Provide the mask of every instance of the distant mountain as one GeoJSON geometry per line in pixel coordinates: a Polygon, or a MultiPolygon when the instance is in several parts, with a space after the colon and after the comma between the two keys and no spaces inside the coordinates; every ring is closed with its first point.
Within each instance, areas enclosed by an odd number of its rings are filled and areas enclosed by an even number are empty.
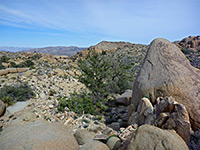
{"type": "Polygon", "coordinates": [[[26,52],[34,52],[43,53],[45,54],[50,53],[52,55],[68,55],[69,57],[76,54],[76,53],[81,51],[87,48],[82,47],[70,46],[71,47],[56,46],[57,47],[52,47],[36,48],[30,49],[23,51],[26,52]]]}
{"type": "Polygon", "coordinates": [[[4,51],[15,52],[23,51],[26,50],[31,49],[33,48],[27,47],[13,47],[5,46],[1,46],[0,49],[0,51],[4,51]]]}

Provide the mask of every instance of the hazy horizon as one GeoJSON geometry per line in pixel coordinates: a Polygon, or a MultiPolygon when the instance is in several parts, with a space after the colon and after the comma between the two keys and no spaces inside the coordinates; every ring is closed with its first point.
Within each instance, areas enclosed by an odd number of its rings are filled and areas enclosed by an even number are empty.
{"type": "Polygon", "coordinates": [[[200,35],[199,25],[200,27],[199,14],[200,0],[171,0],[167,1],[159,0],[143,0],[139,1],[131,0],[108,0],[110,1],[102,0],[40,0],[0,0],[0,46],[19,47],[28,47],[35,48],[53,46],[69,46],[88,47],[96,44],[102,41],[121,41],[139,44],[148,44],[155,38],[165,38],[171,41],[181,40],[184,37],[200,35]]]}

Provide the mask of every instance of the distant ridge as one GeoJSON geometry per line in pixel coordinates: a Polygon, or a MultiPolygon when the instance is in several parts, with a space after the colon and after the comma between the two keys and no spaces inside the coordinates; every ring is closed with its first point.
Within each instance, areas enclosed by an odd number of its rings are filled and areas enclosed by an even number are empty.
{"type": "Polygon", "coordinates": [[[0,49],[0,51],[4,51],[15,52],[23,51],[26,50],[31,49],[33,48],[27,47],[13,47],[5,46],[1,46],[0,49]]]}
{"type": "Polygon", "coordinates": [[[22,52],[35,52],[47,54],[48,53],[52,55],[66,55],[70,57],[70,56],[74,55],[78,52],[82,51],[83,50],[88,48],[73,46],[66,47],[62,46],[58,46],[54,47],[50,47],[38,48],[29,49],[22,52]]]}

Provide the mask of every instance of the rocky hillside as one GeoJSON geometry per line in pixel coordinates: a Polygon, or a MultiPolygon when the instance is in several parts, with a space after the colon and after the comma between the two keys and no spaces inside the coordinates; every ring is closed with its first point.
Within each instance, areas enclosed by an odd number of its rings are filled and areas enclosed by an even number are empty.
{"type": "Polygon", "coordinates": [[[194,51],[196,51],[200,50],[200,36],[191,36],[187,37],[179,41],[172,42],[175,44],[181,49],[190,49],[194,51]]]}
{"type": "Polygon", "coordinates": [[[75,60],[76,58],[81,59],[79,58],[83,59],[89,54],[93,51],[98,52],[96,53],[100,53],[105,52],[105,53],[109,52],[113,52],[119,48],[121,48],[127,45],[128,47],[128,45],[132,45],[131,43],[127,42],[111,42],[103,41],[97,44],[98,45],[91,46],[88,48],[78,53],[74,56],[73,57],[75,60]]]}
{"type": "Polygon", "coordinates": [[[34,53],[34,52],[46,54],[48,53],[52,55],[66,55],[70,57],[71,56],[75,55],[76,53],[81,51],[82,50],[86,49],[87,48],[73,46],[67,47],[59,46],[55,46],[57,47],[50,47],[38,48],[30,49],[23,52],[30,52],[34,53]]]}
{"type": "Polygon", "coordinates": [[[199,104],[199,85],[200,73],[199,69],[193,67],[192,61],[188,61],[187,53],[182,53],[180,49],[165,39],[155,39],[150,46],[123,42],[102,42],[98,44],[80,52],[72,58],[65,56],[47,54],[24,52],[18,53],[0,52],[0,150],[26,149],[39,150],[47,149],[52,150],[56,149],[63,150],[143,150],[147,149],[152,150],[158,149],[179,150],[200,150],[199,104]],[[93,50],[99,55],[94,55],[86,59],[87,54],[91,54],[93,50]],[[123,88],[119,86],[123,86],[124,93],[116,93],[123,88]],[[114,87],[118,90],[109,93],[114,87]],[[79,58],[84,60],[78,62],[79,58]],[[132,89],[133,80],[134,84],[132,89]]]}
{"type": "Polygon", "coordinates": [[[179,47],[189,60],[191,64],[195,67],[200,69],[200,36],[191,36],[187,37],[179,41],[172,42],[175,44],[179,47]]]}

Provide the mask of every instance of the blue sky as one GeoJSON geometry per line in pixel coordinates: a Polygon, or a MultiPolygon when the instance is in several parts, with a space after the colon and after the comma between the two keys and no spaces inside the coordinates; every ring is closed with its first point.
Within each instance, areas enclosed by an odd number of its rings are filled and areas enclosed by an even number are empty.
{"type": "Polygon", "coordinates": [[[149,44],[154,38],[161,37],[166,38],[171,41],[179,40],[190,35],[200,35],[200,0],[0,0],[0,46],[36,47],[53,46],[68,46],[72,45],[81,46],[89,46],[94,45],[101,41],[126,41],[136,43],[149,44]]]}

